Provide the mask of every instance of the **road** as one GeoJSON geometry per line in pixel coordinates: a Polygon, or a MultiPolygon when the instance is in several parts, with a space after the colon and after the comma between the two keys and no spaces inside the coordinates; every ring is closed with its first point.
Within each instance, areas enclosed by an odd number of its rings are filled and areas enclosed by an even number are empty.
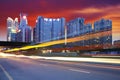
{"type": "Polygon", "coordinates": [[[37,59],[33,59],[22,57],[14,57],[12,56],[8,57],[4,57],[0,56],[0,80],[120,80],[120,65],[111,64],[107,64],[87,62],[73,62],[59,61],[53,60],[37,59]]]}

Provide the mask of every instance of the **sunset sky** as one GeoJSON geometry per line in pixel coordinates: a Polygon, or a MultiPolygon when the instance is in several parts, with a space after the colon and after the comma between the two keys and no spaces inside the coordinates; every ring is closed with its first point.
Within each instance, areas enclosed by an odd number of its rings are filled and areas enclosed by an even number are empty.
{"type": "Polygon", "coordinates": [[[67,21],[68,21],[77,17],[81,17],[85,18],[87,24],[89,22],[93,24],[93,23],[95,20],[99,20],[101,18],[111,19],[113,22],[113,28],[114,38],[116,39],[120,39],[120,0],[0,0],[0,41],[5,40],[6,40],[6,36],[7,30],[6,21],[7,17],[10,17],[14,19],[16,17],[20,18],[19,17],[19,16],[20,13],[24,13],[28,14],[28,22],[29,26],[33,27],[35,26],[35,22],[38,16],[41,16],[54,18],[65,17],[67,21]]]}

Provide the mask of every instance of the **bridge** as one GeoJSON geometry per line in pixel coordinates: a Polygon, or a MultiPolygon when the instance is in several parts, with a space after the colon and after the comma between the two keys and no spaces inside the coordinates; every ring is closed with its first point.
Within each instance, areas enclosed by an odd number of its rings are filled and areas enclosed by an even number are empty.
{"type": "Polygon", "coordinates": [[[0,46],[4,46],[13,47],[18,47],[19,45],[19,47],[27,45],[31,44],[30,43],[22,42],[16,42],[4,41],[0,41],[0,46]]]}
{"type": "Polygon", "coordinates": [[[0,51],[3,51],[9,49],[17,48],[25,46],[30,44],[31,43],[20,42],[16,42],[4,41],[0,41],[0,51]]]}

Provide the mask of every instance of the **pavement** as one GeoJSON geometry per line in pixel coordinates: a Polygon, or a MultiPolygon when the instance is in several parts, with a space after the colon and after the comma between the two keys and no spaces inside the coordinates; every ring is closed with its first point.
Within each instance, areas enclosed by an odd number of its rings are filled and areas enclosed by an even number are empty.
{"type": "Polygon", "coordinates": [[[120,75],[119,77],[120,71],[120,65],[118,64],[113,64],[99,63],[79,61],[72,61],[58,60],[48,59],[40,58],[33,56],[29,56],[29,59],[27,56],[19,55],[19,57],[14,55],[6,55],[2,54],[1,56],[0,54],[0,80],[120,80],[120,75]]]}

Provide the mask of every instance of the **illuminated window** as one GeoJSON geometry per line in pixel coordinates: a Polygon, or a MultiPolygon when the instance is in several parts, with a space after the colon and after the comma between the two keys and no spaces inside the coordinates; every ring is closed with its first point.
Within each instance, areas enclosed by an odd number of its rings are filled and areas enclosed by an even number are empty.
{"type": "Polygon", "coordinates": [[[56,19],[53,19],[54,22],[56,19]]]}
{"type": "Polygon", "coordinates": [[[52,21],[52,19],[49,19],[49,21],[52,21]]]}
{"type": "Polygon", "coordinates": [[[28,17],[24,16],[23,15],[23,19],[26,19],[28,17]]]}
{"type": "Polygon", "coordinates": [[[44,18],[45,21],[48,21],[48,18],[44,18]]]}
{"type": "Polygon", "coordinates": [[[57,19],[57,21],[60,21],[60,19],[57,19]]]}

